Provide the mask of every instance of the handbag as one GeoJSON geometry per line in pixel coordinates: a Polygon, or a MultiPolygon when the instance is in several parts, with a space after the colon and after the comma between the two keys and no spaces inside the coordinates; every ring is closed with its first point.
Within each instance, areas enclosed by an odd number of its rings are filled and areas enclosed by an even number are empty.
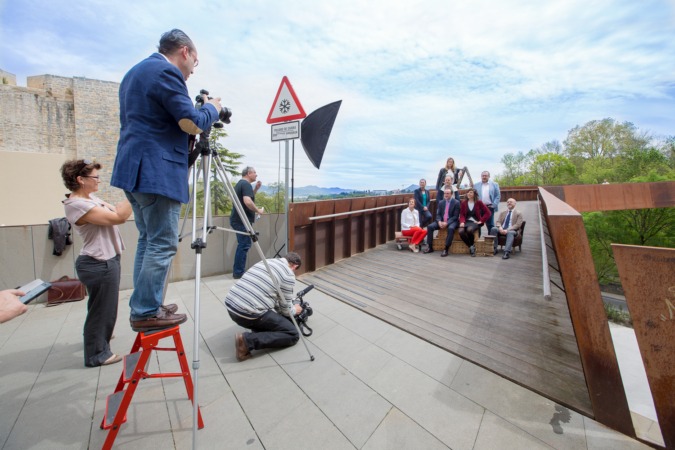
{"type": "Polygon", "coordinates": [[[47,306],[52,306],[67,302],[83,300],[86,295],[86,289],[83,283],[79,280],[70,278],[67,276],[63,276],[59,280],[51,281],[51,286],[48,291],[47,306]]]}

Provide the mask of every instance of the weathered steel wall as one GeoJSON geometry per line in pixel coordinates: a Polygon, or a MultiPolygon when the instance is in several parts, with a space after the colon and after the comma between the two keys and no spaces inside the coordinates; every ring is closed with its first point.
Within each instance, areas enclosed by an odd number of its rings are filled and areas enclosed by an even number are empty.
{"type": "Polygon", "coordinates": [[[558,262],[572,322],[593,408],[595,419],[604,424],[634,438],[635,434],[603,303],[588,240],[581,215],[567,204],[541,187],[540,196],[552,243],[558,262]]]}
{"type": "Polygon", "coordinates": [[[613,244],[612,248],[619,272],[638,343],[644,364],[658,419],[666,448],[675,448],[675,249],[621,245],[613,244]]]}

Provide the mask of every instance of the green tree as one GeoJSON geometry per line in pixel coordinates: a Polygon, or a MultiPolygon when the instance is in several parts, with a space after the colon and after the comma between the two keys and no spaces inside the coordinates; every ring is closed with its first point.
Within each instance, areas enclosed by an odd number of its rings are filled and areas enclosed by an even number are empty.
{"type": "Polygon", "coordinates": [[[261,191],[256,194],[256,198],[255,202],[258,207],[264,207],[266,213],[285,213],[285,193],[286,193],[283,182],[269,184],[268,189],[272,191],[271,195],[261,191]]]}
{"type": "Polygon", "coordinates": [[[569,184],[574,182],[576,178],[576,168],[566,157],[555,153],[544,153],[536,156],[530,167],[530,172],[534,179],[534,185],[550,185],[569,184]]]}
{"type": "MultiPolygon", "coordinates": [[[[219,142],[228,135],[223,128],[218,128],[212,127],[209,139],[209,145],[211,150],[216,150],[223,167],[223,170],[233,176],[240,176],[239,161],[244,155],[229,150],[219,142]]],[[[214,161],[211,168],[210,178],[212,213],[215,215],[222,215],[229,214],[232,208],[232,203],[218,174],[216,166],[214,161]]],[[[204,191],[204,185],[203,180],[199,180],[197,188],[197,196],[198,214],[203,213],[204,191]]]]}

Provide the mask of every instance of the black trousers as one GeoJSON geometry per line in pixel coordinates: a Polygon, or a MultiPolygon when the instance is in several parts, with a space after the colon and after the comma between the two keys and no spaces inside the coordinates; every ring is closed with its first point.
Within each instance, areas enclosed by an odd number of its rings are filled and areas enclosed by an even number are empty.
{"type": "Polygon", "coordinates": [[[251,330],[251,333],[244,333],[244,339],[249,349],[282,348],[295,345],[299,339],[299,333],[290,318],[277,313],[273,310],[269,310],[259,318],[253,320],[244,318],[227,311],[234,322],[243,327],[251,330]]]}
{"type": "Polygon", "coordinates": [[[470,248],[474,243],[474,233],[477,229],[480,237],[480,233],[482,225],[478,225],[477,223],[473,222],[466,222],[464,227],[459,227],[459,235],[463,242],[470,248]]]}
{"type": "Polygon", "coordinates": [[[84,364],[88,367],[95,367],[100,365],[113,355],[109,343],[112,336],[117,317],[121,268],[119,255],[106,261],[102,261],[81,254],[76,261],[76,268],[79,279],[86,285],[89,296],[87,307],[87,317],[85,321],[83,333],[84,341],[84,364]]]}

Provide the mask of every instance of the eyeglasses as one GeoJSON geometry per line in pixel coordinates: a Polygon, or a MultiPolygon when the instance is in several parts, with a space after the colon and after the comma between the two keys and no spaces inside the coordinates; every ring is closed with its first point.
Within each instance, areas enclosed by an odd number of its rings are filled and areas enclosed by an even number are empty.
{"type": "Polygon", "coordinates": [[[81,176],[84,178],[92,178],[98,180],[100,180],[100,176],[81,176]]]}
{"type": "Polygon", "coordinates": [[[195,67],[195,68],[199,65],[199,61],[193,54],[189,47],[186,46],[187,51],[188,55],[192,58],[193,62],[193,67],[195,67]]]}

